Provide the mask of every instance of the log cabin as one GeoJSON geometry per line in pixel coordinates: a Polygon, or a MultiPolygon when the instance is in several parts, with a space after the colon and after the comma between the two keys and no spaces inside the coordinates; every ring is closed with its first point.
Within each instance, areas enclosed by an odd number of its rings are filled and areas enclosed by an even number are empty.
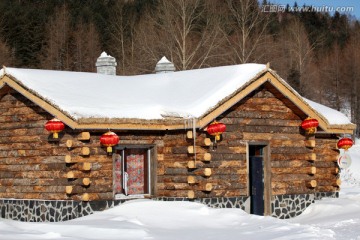
{"type": "Polygon", "coordinates": [[[159,201],[193,201],[220,208],[240,208],[251,214],[268,215],[280,218],[290,218],[299,215],[312,203],[324,197],[338,197],[340,184],[337,161],[339,150],[336,145],[340,137],[353,134],[355,127],[344,114],[302,97],[266,64],[245,64],[184,71],[175,71],[174,65],[165,58],[160,60],[153,74],[130,76],[115,76],[116,60],[103,52],[97,62],[98,73],[70,72],[2,67],[0,81],[0,217],[24,221],[64,221],[83,216],[118,205],[130,199],[147,198],[159,201]],[[301,126],[306,119],[316,119],[315,131],[308,133],[301,126]]]}

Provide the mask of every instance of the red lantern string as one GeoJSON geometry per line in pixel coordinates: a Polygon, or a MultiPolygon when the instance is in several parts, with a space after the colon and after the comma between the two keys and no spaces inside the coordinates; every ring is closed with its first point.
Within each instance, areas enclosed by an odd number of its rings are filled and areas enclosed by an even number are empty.
{"type": "Polygon", "coordinates": [[[313,134],[315,133],[317,128],[319,124],[318,120],[313,118],[307,117],[309,118],[307,118],[301,123],[301,127],[305,130],[307,134],[313,134]]]}
{"type": "Polygon", "coordinates": [[[226,131],[226,126],[225,124],[214,121],[214,122],[210,124],[207,128],[207,131],[210,135],[215,136],[215,140],[220,140],[220,135],[224,132],[226,131]]]}
{"type": "Polygon", "coordinates": [[[100,142],[102,145],[107,147],[107,152],[110,153],[112,152],[112,147],[118,144],[119,140],[119,138],[114,132],[108,131],[108,132],[103,134],[100,138],[100,142]]]}
{"type": "Polygon", "coordinates": [[[337,144],[337,147],[340,149],[344,149],[346,151],[353,146],[353,142],[352,139],[348,138],[343,138],[339,140],[337,144]]]}
{"type": "Polygon", "coordinates": [[[53,138],[58,138],[58,133],[62,131],[65,127],[64,123],[59,120],[55,118],[54,118],[50,120],[45,124],[45,129],[50,132],[53,133],[53,138]]]}

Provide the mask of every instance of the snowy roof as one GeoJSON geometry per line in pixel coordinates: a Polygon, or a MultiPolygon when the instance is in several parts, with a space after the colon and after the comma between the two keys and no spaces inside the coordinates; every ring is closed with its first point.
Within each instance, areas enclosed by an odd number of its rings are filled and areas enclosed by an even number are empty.
{"type": "MultiPolygon", "coordinates": [[[[172,72],[161,74],[152,74],[132,76],[112,76],[93,73],[11,68],[7,67],[1,70],[0,76],[7,75],[28,91],[49,103],[74,120],[95,118],[118,119],[161,120],[171,118],[202,118],[222,102],[269,70],[264,64],[243,64],[236,65],[184,71],[172,72]]],[[[303,99],[306,103],[321,115],[330,124],[346,125],[351,123],[344,114],[309,100],[303,99]]],[[[289,88],[290,88],[283,80],[279,79],[289,88]]]]}
{"type": "Polygon", "coordinates": [[[6,68],[6,73],[31,90],[69,114],[75,119],[84,118],[126,118],[149,119],[161,119],[167,115],[172,115],[186,117],[200,117],[221,100],[239,88],[266,68],[265,65],[255,64],[242,65],[183,71],[161,74],[153,74],[133,76],[111,76],[94,73],[43,70],[6,68]]]}

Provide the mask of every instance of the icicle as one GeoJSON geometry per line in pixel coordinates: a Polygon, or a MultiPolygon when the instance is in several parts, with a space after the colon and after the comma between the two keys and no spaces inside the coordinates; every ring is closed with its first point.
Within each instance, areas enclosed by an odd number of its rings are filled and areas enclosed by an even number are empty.
{"type": "Polygon", "coordinates": [[[196,119],[194,118],[192,118],[193,122],[192,120],[193,133],[193,137],[194,151],[194,164],[196,167],[196,119]]]}

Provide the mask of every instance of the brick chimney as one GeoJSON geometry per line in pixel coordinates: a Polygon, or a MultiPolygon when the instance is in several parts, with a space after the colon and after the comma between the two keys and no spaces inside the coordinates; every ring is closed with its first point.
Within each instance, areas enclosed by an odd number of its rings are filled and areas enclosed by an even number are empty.
{"type": "Polygon", "coordinates": [[[160,61],[156,64],[155,71],[155,73],[161,73],[174,72],[176,70],[174,64],[168,60],[165,56],[163,56],[160,61]]]}
{"type": "Polygon", "coordinates": [[[117,63],[115,58],[109,55],[105,52],[102,52],[100,56],[96,61],[97,73],[111,75],[116,75],[116,69],[117,63]]]}

